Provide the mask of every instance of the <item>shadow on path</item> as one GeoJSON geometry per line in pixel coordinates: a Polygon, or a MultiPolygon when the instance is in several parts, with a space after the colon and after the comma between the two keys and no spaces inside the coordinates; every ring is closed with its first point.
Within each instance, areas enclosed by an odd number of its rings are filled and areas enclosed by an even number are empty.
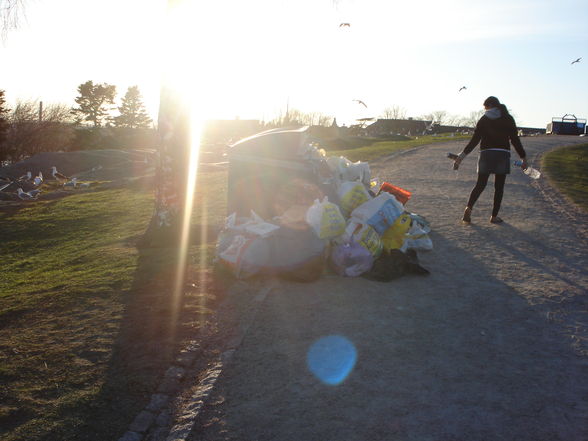
{"type": "MultiPolygon", "coordinates": [[[[268,296],[254,325],[223,376],[190,440],[384,440],[588,440],[586,396],[588,392],[587,366],[585,359],[577,356],[561,324],[550,322],[513,289],[488,272],[476,256],[458,247],[441,235],[435,234],[435,253],[421,255],[423,265],[432,271],[429,277],[406,277],[387,284],[358,279],[326,277],[311,285],[284,284],[268,296]],[[309,371],[306,360],[309,349],[319,338],[330,335],[342,336],[352,343],[357,352],[357,362],[348,377],[338,387],[323,383],[309,371]]],[[[542,265],[530,258],[530,264],[542,265]]]]}

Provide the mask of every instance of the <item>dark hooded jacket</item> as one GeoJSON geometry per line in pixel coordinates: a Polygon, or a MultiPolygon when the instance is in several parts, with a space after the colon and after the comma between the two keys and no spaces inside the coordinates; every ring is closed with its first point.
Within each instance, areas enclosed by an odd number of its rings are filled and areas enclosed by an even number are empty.
{"type": "Polygon", "coordinates": [[[462,152],[468,155],[477,145],[481,141],[480,150],[495,149],[501,149],[510,150],[510,142],[521,158],[525,158],[526,153],[518,136],[516,124],[512,116],[508,113],[503,115],[499,108],[491,108],[480,119],[477,124],[473,136],[462,152]]]}

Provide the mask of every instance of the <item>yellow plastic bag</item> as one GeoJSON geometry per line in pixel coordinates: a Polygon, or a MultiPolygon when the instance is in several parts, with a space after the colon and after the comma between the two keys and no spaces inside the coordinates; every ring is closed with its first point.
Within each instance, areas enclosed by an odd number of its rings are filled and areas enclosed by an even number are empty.
{"type": "Polygon", "coordinates": [[[411,216],[407,213],[402,213],[395,221],[390,228],[386,230],[382,237],[382,241],[384,249],[389,250],[402,248],[407,234],[411,226],[411,216]]]}
{"type": "Polygon", "coordinates": [[[371,198],[364,185],[360,182],[343,182],[338,190],[338,194],[340,201],[340,205],[341,211],[344,216],[348,217],[353,210],[367,201],[371,199],[371,198]]]}
{"type": "Polygon", "coordinates": [[[369,251],[375,259],[382,253],[383,247],[382,241],[380,237],[374,229],[368,225],[355,222],[349,222],[342,238],[350,242],[352,241],[359,244],[369,251]]]}
{"type": "Polygon", "coordinates": [[[329,202],[326,196],[321,203],[317,198],[312,206],[308,208],[306,215],[306,221],[312,228],[320,239],[332,239],[344,233],[346,225],[346,223],[337,205],[329,202]]]}

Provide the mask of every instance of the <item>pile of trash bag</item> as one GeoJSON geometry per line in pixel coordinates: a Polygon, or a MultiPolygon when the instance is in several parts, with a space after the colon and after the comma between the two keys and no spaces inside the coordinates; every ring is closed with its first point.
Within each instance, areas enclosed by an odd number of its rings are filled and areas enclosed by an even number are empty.
{"type": "Polygon", "coordinates": [[[429,274],[418,262],[416,250],[432,250],[429,222],[421,216],[406,210],[405,205],[411,197],[410,192],[386,181],[378,186],[377,179],[372,179],[369,164],[365,162],[352,162],[344,157],[328,157],[318,145],[306,142],[301,144],[297,159],[307,166],[309,174],[300,179],[290,179],[274,191],[280,194],[272,194],[273,217],[264,219],[251,209],[248,216],[231,212],[218,238],[216,254],[218,263],[229,269],[234,276],[244,279],[257,275],[275,275],[298,281],[314,281],[323,274],[327,266],[341,276],[353,277],[364,276],[372,280],[389,281],[406,274],[429,274]]]}

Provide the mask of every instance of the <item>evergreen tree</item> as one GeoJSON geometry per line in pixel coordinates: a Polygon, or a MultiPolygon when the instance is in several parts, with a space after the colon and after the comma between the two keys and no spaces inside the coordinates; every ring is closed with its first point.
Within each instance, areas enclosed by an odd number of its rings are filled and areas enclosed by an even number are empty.
{"type": "Polygon", "coordinates": [[[114,98],[116,94],[116,86],[105,83],[94,85],[91,80],[78,86],[79,95],[75,100],[79,107],[72,109],[72,113],[77,115],[77,123],[83,120],[92,122],[95,127],[100,127],[105,119],[108,119],[109,112],[112,108],[108,105],[114,104],[114,98]]]}
{"type": "Polygon", "coordinates": [[[5,91],[0,89],[0,145],[2,145],[5,140],[7,136],[8,126],[8,114],[10,110],[6,107],[5,102],[5,95],[4,97],[5,91]]]}
{"type": "Polygon", "coordinates": [[[122,127],[134,129],[137,128],[148,128],[151,123],[151,118],[147,115],[138,86],[130,86],[122,100],[122,105],[118,108],[120,115],[115,118],[115,125],[118,127],[122,127]]]}

